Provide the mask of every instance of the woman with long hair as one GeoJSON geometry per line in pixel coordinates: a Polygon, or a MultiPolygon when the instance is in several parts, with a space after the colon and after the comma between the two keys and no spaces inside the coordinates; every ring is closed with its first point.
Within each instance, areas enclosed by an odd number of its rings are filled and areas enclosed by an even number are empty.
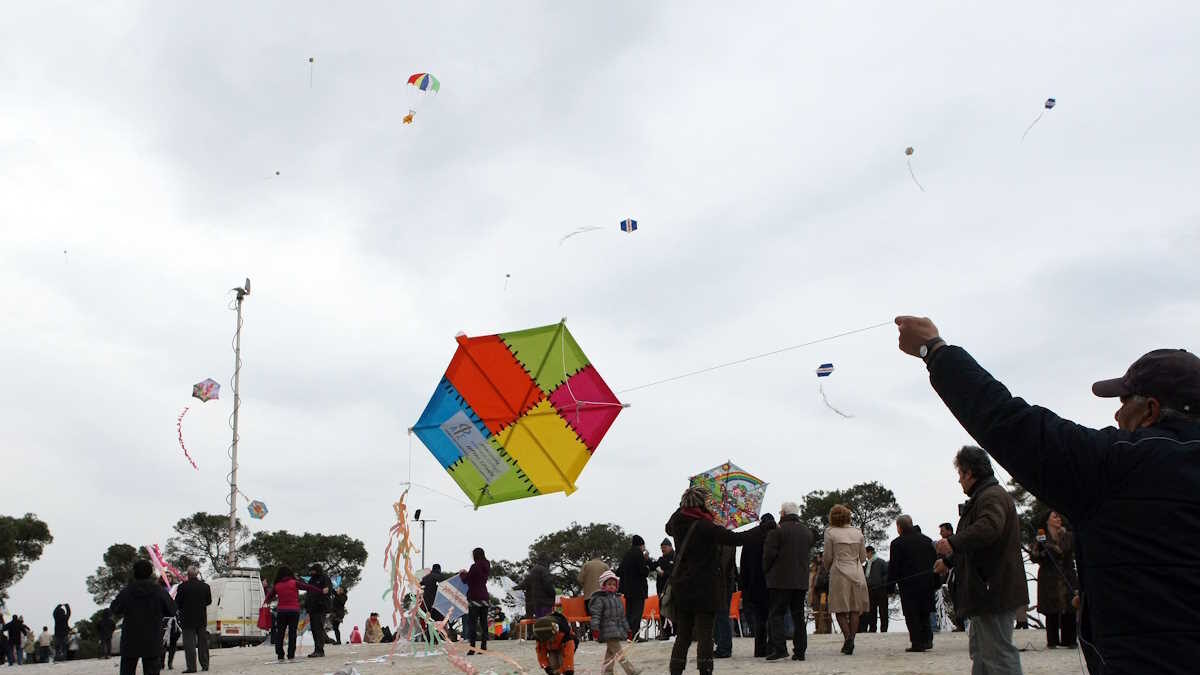
{"type": "Polygon", "coordinates": [[[460,571],[460,576],[468,585],[467,599],[469,604],[469,610],[467,620],[472,629],[470,637],[470,644],[472,649],[468,651],[468,655],[474,655],[477,637],[480,642],[480,648],[486,652],[488,637],[488,623],[489,595],[486,584],[490,574],[490,564],[485,555],[484,549],[477,547],[472,552],[473,562],[469,569],[460,571]]]}
{"type": "Polygon", "coordinates": [[[1059,647],[1076,648],[1076,628],[1075,611],[1071,603],[1078,585],[1074,561],[1074,543],[1072,534],[1066,528],[1060,514],[1052,510],[1047,516],[1046,527],[1039,532],[1030,554],[1031,561],[1039,564],[1037,593],[1038,609],[1046,618],[1047,648],[1059,647]]]}
{"type": "Polygon", "coordinates": [[[851,512],[845,505],[837,504],[831,510],[829,516],[830,527],[825,531],[822,567],[828,569],[830,583],[828,599],[829,611],[835,614],[838,624],[844,634],[843,654],[852,654],[854,649],[854,639],[858,628],[860,615],[869,610],[869,594],[862,566],[866,559],[864,536],[859,529],[851,526],[851,512]]]}
{"type": "Polygon", "coordinates": [[[278,567],[273,585],[264,602],[268,603],[273,599],[278,598],[275,619],[272,626],[273,642],[278,660],[283,663],[285,657],[283,647],[284,632],[286,629],[288,642],[287,660],[295,659],[297,629],[300,611],[299,590],[321,593],[322,589],[308,584],[295,578],[291,569],[285,565],[278,567]]]}

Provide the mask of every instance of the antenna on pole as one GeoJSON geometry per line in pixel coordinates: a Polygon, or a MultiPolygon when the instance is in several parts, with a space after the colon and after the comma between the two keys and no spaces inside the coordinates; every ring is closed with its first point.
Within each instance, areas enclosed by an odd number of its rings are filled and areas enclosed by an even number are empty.
{"type": "Polygon", "coordinates": [[[235,364],[233,379],[233,387],[234,393],[232,418],[231,416],[232,438],[230,449],[231,469],[229,476],[230,491],[229,496],[229,541],[227,555],[228,567],[233,568],[237,563],[237,530],[236,509],[238,493],[237,480],[238,463],[237,459],[239,438],[238,431],[240,402],[241,336],[243,320],[242,308],[245,297],[249,295],[251,287],[250,281],[247,277],[244,286],[232,289],[236,294],[235,307],[237,315],[236,329],[234,341],[235,364]]]}

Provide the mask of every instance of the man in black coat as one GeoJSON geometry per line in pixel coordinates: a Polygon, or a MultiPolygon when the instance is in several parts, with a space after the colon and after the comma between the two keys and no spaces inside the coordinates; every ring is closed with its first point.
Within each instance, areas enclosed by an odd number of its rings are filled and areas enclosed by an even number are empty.
{"type": "MultiPolygon", "coordinates": [[[[675,552],[670,538],[664,538],[660,545],[661,557],[653,563],[653,570],[656,576],[656,588],[657,596],[661,599],[665,592],[675,560],[675,552]]],[[[657,621],[658,629],[657,640],[666,640],[670,638],[673,628],[669,622],[660,616],[657,621]]]]}
{"type": "Polygon", "coordinates": [[[187,579],[177,587],[175,599],[179,612],[186,666],[185,673],[195,673],[197,665],[197,652],[199,655],[199,665],[203,671],[209,671],[209,657],[207,627],[207,608],[212,602],[210,586],[199,579],[199,568],[193,564],[187,571],[187,579]]]}
{"type": "Polygon", "coordinates": [[[644,641],[637,634],[642,621],[643,612],[648,592],[647,578],[650,572],[649,559],[644,540],[641,536],[634,534],[631,540],[631,547],[622,560],[616,572],[620,578],[620,592],[625,596],[626,606],[626,617],[632,636],[638,641],[644,641]]]}
{"type": "Polygon", "coordinates": [[[103,612],[96,626],[97,632],[100,642],[100,652],[101,658],[107,659],[111,657],[111,651],[112,637],[115,631],[116,623],[109,608],[104,608],[103,612]]]}
{"type": "Polygon", "coordinates": [[[740,576],[739,580],[742,592],[743,612],[749,614],[754,638],[754,657],[765,657],[770,654],[768,628],[767,624],[769,615],[769,595],[763,563],[763,551],[767,535],[777,527],[774,516],[769,513],[761,515],[759,525],[749,531],[752,535],[752,539],[742,546],[740,576]]]}
{"type": "Polygon", "coordinates": [[[763,566],[771,598],[769,614],[771,653],[766,660],[774,662],[788,657],[785,638],[785,614],[790,612],[795,628],[793,632],[793,660],[805,661],[807,637],[804,601],[808,586],[808,560],[813,541],[812,529],[800,521],[798,505],[793,502],[786,502],[782,505],[779,527],[768,534],[764,543],[763,566]]]}
{"type": "Polygon", "coordinates": [[[141,660],[143,675],[156,675],[160,672],[163,641],[163,619],[175,615],[175,604],[161,583],[152,579],[153,567],[148,560],[136,560],[133,566],[134,580],[120,591],[111,604],[112,613],[123,618],[120,648],[120,675],[134,675],[139,659],[141,660]]]}
{"type": "Polygon", "coordinates": [[[910,515],[901,515],[896,522],[898,537],[891,542],[887,575],[887,585],[898,584],[902,609],[912,645],[905,651],[912,652],[922,652],[932,648],[933,636],[929,617],[935,608],[934,590],[937,584],[937,578],[932,570],[937,559],[932,540],[915,530],[910,515]]]}
{"type": "MultiPolygon", "coordinates": [[[[1120,378],[1094,383],[1092,392],[1103,397],[1120,397],[1116,428],[1090,429],[1015,397],[961,348],[947,345],[927,318],[897,317],[902,351],[925,357],[931,383],[960,423],[1024,488],[1077,525],[1084,616],[1090,621],[1094,644],[1105,665],[1105,675],[1151,672],[1166,675],[1194,672],[1200,657],[1200,625],[1195,619],[1200,600],[1200,575],[1172,571],[1195,569],[1195,542],[1200,536],[1200,462],[1195,461],[1200,447],[1200,358],[1184,350],[1155,350],[1141,357],[1120,378]]],[[[962,524],[948,542],[952,549],[963,532],[962,524]]]]}
{"type": "Polygon", "coordinates": [[[325,619],[331,605],[332,583],[319,564],[313,564],[310,570],[309,584],[322,590],[318,592],[306,592],[305,607],[309,615],[309,622],[314,642],[314,651],[307,656],[311,658],[324,656],[324,645],[326,641],[325,626],[325,619]]]}
{"type": "Polygon", "coordinates": [[[335,644],[341,645],[340,627],[346,615],[347,593],[344,587],[339,586],[334,593],[332,600],[332,607],[330,613],[330,622],[334,632],[335,644]]]}
{"type": "Polygon", "coordinates": [[[548,566],[541,560],[535,560],[521,583],[514,586],[514,590],[525,591],[526,606],[532,610],[532,618],[539,618],[549,615],[553,610],[557,595],[548,566]]]}
{"type": "Polygon", "coordinates": [[[64,603],[59,605],[53,610],[52,614],[54,621],[54,658],[56,662],[67,660],[67,643],[70,630],[69,621],[71,614],[71,610],[69,604],[64,603]]]}
{"type": "Polygon", "coordinates": [[[889,621],[889,589],[891,585],[888,581],[889,563],[876,555],[875,547],[869,545],[865,547],[868,559],[864,565],[864,575],[868,584],[869,607],[868,613],[864,616],[865,622],[865,629],[859,632],[873,632],[887,633],[889,621]]]}

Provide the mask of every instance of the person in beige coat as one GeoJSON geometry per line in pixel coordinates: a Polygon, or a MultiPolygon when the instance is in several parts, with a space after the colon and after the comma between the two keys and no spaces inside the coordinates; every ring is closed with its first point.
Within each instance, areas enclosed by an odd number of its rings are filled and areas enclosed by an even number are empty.
{"type": "Polygon", "coordinates": [[[828,610],[835,614],[840,628],[845,636],[842,653],[853,654],[854,638],[858,627],[860,614],[869,610],[869,594],[862,566],[866,559],[864,536],[860,530],[850,526],[851,512],[845,505],[837,504],[831,509],[829,517],[830,526],[825,532],[822,566],[829,570],[830,586],[828,600],[828,610]]]}
{"type": "Polygon", "coordinates": [[[600,576],[611,568],[602,560],[597,558],[590,560],[584,564],[578,573],[577,580],[582,589],[582,597],[589,598],[594,594],[601,589],[600,576]]]}

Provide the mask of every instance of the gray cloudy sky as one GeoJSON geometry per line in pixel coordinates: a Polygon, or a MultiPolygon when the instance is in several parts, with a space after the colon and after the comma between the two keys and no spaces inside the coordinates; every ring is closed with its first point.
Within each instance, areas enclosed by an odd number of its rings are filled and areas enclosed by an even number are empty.
{"type": "MultiPolygon", "coordinates": [[[[193,406],[189,386],[208,376],[228,383],[232,367],[227,289],[251,276],[244,340],[241,486],[272,509],[254,528],[346,532],[366,542],[372,558],[350,605],[352,622],[382,607],[382,549],[408,467],[408,426],[416,420],[454,351],[456,331],[477,335],[551,323],[563,317],[614,390],[916,312],[927,314],[1017,392],[1086,424],[1108,425],[1115,407],[1088,394],[1091,380],[1116,375],[1149,347],[1196,345],[1200,306],[1195,298],[1199,127],[1197,3],[764,3],[749,8],[720,3],[99,3],[8,3],[0,30],[0,392],[3,514],[35,513],[49,523],[56,541],[13,592],[9,608],[43,622],[59,600],[91,613],[83,581],[111,542],[164,543],[179,516],[224,509],[228,400],[193,406]],[[404,78],[417,70],[436,73],[443,90],[421,104],[412,127],[399,122],[414,100],[404,78]],[[189,404],[184,433],[201,471],[191,470],[176,443],[175,416],[189,404]],[[1051,95],[1059,103],[1021,143],[1021,133],[1051,95]],[[911,145],[924,194],[909,180],[902,149],[911,145]],[[616,222],[631,215],[642,224],[634,236],[616,233],[616,222]],[[606,228],[559,244],[560,236],[585,225],[606,228]]],[[[770,481],[768,508],[811,491],[880,479],[927,529],[954,516],[960,494],[949,459],[967,437],[929,388],[920,363],[896,351],[894,329],[887,328],[635,393],[568,499],[560,494],[472,511],[426,491],[412,496],[432,519],[427,558],[457,568],[479,544],[493,557],[520,557],[533,537],[574,521],[613,521],[656,542],[688,475],[730,458],[770,481]],[[826,391],[856,418],[844,420],[820,405],[812,369],[823,360],[838,364],[826,391]]],[[[413,443],[413,480],[455,495],[459,490],[419,443],[413,443]]]]}

